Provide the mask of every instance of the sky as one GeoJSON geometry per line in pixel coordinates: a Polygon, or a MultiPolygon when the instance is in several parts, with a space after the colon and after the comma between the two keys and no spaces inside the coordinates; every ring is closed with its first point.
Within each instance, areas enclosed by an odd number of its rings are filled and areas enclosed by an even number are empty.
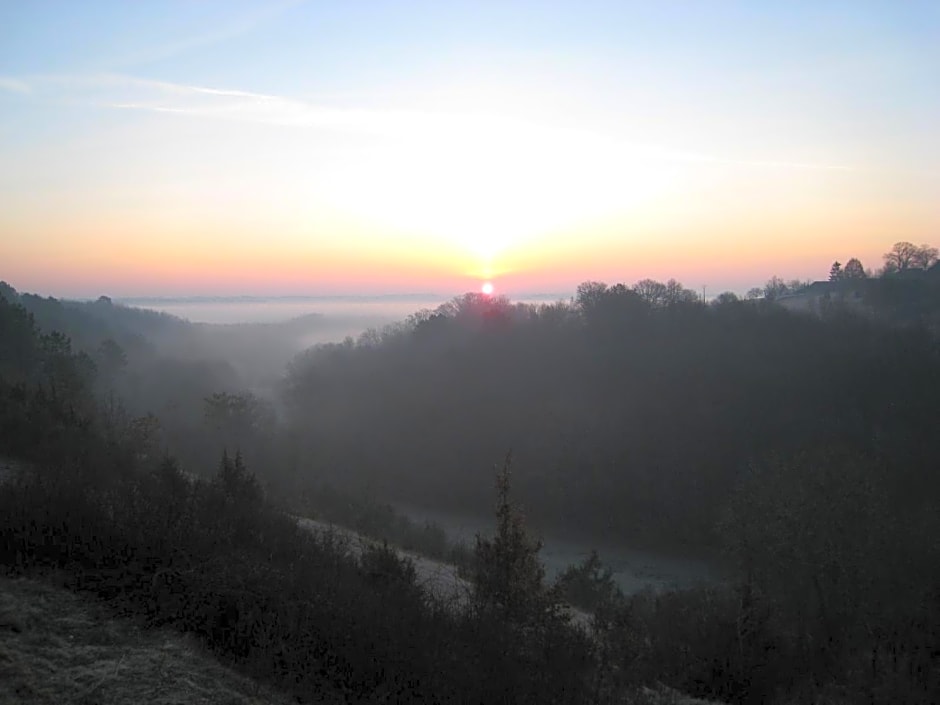
{"type": "Polygon", "coordinates": [[[825,279],[832,261],[857,257],[874,270],[895,241],[940,245],[940,2],[482,2],[243,2],[19,2],[0,0],[0,277],[21,290],[60,296],[296,295],[474,291],[490,280],[499,293],[571,292],[583,280],[631,283],[641,278],[678,279],[698,291],[744,290],[771,277],[825,279]]]}

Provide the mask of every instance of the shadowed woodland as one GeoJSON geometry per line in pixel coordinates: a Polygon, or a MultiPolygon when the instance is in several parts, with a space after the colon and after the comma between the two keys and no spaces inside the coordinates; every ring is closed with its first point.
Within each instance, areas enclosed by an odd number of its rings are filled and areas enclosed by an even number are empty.
{"type": "Polygon", "coordinates": [[[40,573],[109,602],[115,610],[198,635],[208,648],[246,673],[308,701],[327,685],[350,701],[503,702],[654,702],[660,687],[725,702],[936,702],[940,696],[940,481],[936,470],[940,455],[940,286],[935,254],[899,260],[896,245],[879,277],[840,263],[825,286],[774,281],[747,300],[726,293],[707,303],[674,281],[609,286],[588,281],[569,302],[535,306],[471,293],[389,328],[302,352],[271,385],[204,345],[197,356],[178,342],[194,333],[186,321],[101,301],[76,304],[0,290],[0,457],[7,467],[0,491],[0,559],[14,573],[40,573]],[[693,590],[623,595],[596,554],[548,583],[533,528],[705,556],[726,566],[727,581],[693,590]],[[387,545],[354,557],[336,537],[312,535],[284,513],[318,515],[460,564],[475,587],[467,604],[448,604],[421,591],[411,565],[387,545]],[[383,509],[387,501],[487,515],[493,512],[495,462],[496,530],[468,547],[453,547],[432,527],[418,527],[383,509]],[[787,298],[814,293],[812,312],[786,310],[787,298]],[[571,603],[592,614],[589,627],[570,620],[571,603]]]}

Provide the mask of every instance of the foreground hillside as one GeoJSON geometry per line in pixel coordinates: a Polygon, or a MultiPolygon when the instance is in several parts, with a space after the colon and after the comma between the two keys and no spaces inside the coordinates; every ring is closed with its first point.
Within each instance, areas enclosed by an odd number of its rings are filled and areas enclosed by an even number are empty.
{"type": "MultiPolygon", "coordinates": [[[[64,589],[27,579],[0,578],[0,705],[42,705],[69,702],[102,705],[134,703],[205,705],[254,705],[287,703],[291,700],[219,664],[192,640],[167,630],[144,630],[136,622],[118,619],[98,603],[80,597],[64,589]]],[[[342,702],[339,698],[325,694],[322,702],[342,702]]]]}
{"type": "MultiPolygon", "coordinates": [[[[709,505],[721,520],[713,530],[740,571],[726,585],[659,595],[616,596],[608,572],[589,561],[571,574],[569,603],[598,605],[592,636],[572,625],[558,590],[550,584],[521,513],[509,498],[510,459],[497,476],[496,533],[473,547],[470,600],[460,608],[424,591],[416,566],[382,545],[355,555],[329,535],[319,537],[282,513],[291,503],[268,492],[249,466],[272,478],[280,467],[297,483],[291,499],[303,500],[306,488],[356,464],[332,463],[325,443],[342,439],[389,450],[374,465],[394,479],[396,466],[388,428],[448,397],[470,408],[471,396],[438,394],[448,380],[494,385],[515,362],[537,358],[519,354],[549,312],[491,308],[438,315],[381,343],[323,349],[294,369],[291,420],[265,435],[248,397],[223,393],[205,399],[206,430],[192,437],[203,455],[215,455],[214,442],[227,438],[255,453],[253,465],[240,452],[202,465],[176,462],[151,436],[160,419],[127,414],[112,395],[99,394],[100,371],[60,333],[41,333],[27,310],[0,297],[0,456],[11,460],[0,488],[0,563],[21,574],[53,570],[74,591],[89,593],[152,626],[183,631],[240,672],[310,703],[321,698],[324,681],[351,702],[617,704],[662,684],[693,696],[732,703],[940,703],[940,671],[936,664],[940,618],[936,499],[936,394],[940,361],[935,339],[918,330],[885,330],[846,317],[810,323],[772,310],[666,308],[632,319],[649,332],[643,343],[736,321],[739,342],[790,333],[821,343],[832,365],[802,356],[803,385],[828,382],[812,406],[759,403],[752,394],[736,401],[738,412],[772,410],[793,437],[781,446],[742,422],[737,433],[749,448],[759,439],[777,450],[755,457],[709,505]],[[355,381],[374,387],[374,423],[349,424],[355,381]],[[333,412],[305,433],[294,414],[314,398],[333,412]],[[416,364],[431,383],[401,387],[416,364]],[[421,354],[444,350],[434,366],[423,365],[421,354]],[[524,321],[495,316],[503,309],[524,321]]],[[[569,515],[587,521],[616,499],[614,477],[640,496],[616,509],[619,518],[656,505],[631,473],[618,466],[584,466],[583,481],[610,490],[606,506],[568,497],[569,515]]],[[[707,506],[710,474],[690,466],[677,477],[658,464],[657,493],[682,495],[671,516],[694,527],[685,506],[692,498],[707,506]]],[[[622,325],[579,303],[567,333],[606,360],[622,325]]],[[[648,446],[707,451],[680,422],[648,446]]],[[[767,367],[761,351],[739,344],[740,355],[720,368],[767,367]]],[[[628,370],[666,371],[647,348],[628,370]]],[[[625,290],[596,287],[600,300],[635,301],[625,290]]],[[[449,408],[440,407],[441,431],[463,428],[449,408]]],[[[556,380],[543,388],[564,400],[577,390],[556,380]]],[[[764,388],[765,393],[795,386],[801,376],[790,374],[764,388]]],[[[436,439],[435,427],[417,424],[419,445],[436,439]]],[[[605,429],[627,428],[625,417],[608,411],[605,429]]],[[[546,465],[545,486],[565,490],[552,480],[563,466],[546,465]]],[[[466,479],[489,486],[493,476],[478,469],[466,479]]],[[[601,437],[584,431],[568,438],[580,446],[601,437]]],[[[660,378],[664,393],[685,377],[660,378]]],[[[521,472],[513,477],[531,489],[533,475],[521,472]]],[[[677,374],[688,356],[676,355],[671,370],[677,374]]],[[[454,471],[441,461],[438,484],[454,471]]],[[[796,339],[782,352],[802,355],[796,339]]],[[[524,407],[543,409],[536,394],[524,407]]],[[[635,436],[653,421],[645,414],[635,436]]]]}

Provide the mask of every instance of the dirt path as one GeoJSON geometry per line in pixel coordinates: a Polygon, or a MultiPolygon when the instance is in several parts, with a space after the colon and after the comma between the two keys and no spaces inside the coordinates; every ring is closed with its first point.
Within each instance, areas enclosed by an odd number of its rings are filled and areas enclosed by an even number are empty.
{"type": "MultiPolygon", "coordinates": [[[[416,570],[418,584],[429,594],[450,603],[460,606],[468,605],[473,587],[471,582],[461,577],[456,566],[428,558],[393,546],[399,555],[411,560],[416,570]]],[[[367,547],[380,546],[381,542],[363,536],[347,528],[311,519],[295,517],[300,525],[316,533],[333,535],[344,542],[351,554],[358,558],[367,547]]],[[[590,614],[573,607],[568,607],[568,612],[574,624],[589,630],[592,618],[590,614]]]]}
{"type": "MultiPolygon", "coordinates": [[[[408,558],[414,565],[417,575],[417,581],[428,593],[446,601],[453,600],[460,602],[468,601],[472,588],[471,583],[460,576],[455,565],[439,562],[409,551],[393,547],[400,556],[408,558]]],[[[295,517],[302,527],[319,534],[333,534],[346,545],[350,553],[357,558],[368,548],[381,546],[381,542],[368,538],[354,531],[341,526],[307,518],[295,517]]]]}

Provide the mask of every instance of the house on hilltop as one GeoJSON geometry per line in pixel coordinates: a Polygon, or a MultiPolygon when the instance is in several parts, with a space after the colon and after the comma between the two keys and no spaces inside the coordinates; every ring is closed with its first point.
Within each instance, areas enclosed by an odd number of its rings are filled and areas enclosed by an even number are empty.
{"type": "Polygon", "coordinates": [[[819,314],[826,306],[834,304],[845,306],[855,309],[863,306],[865,292],[870,284],[868,279],[843,279],[834,281],[816,281],[804,289],[796,293],[778,297],[775,302],[785,308],[792,311],[819,314]]]}

